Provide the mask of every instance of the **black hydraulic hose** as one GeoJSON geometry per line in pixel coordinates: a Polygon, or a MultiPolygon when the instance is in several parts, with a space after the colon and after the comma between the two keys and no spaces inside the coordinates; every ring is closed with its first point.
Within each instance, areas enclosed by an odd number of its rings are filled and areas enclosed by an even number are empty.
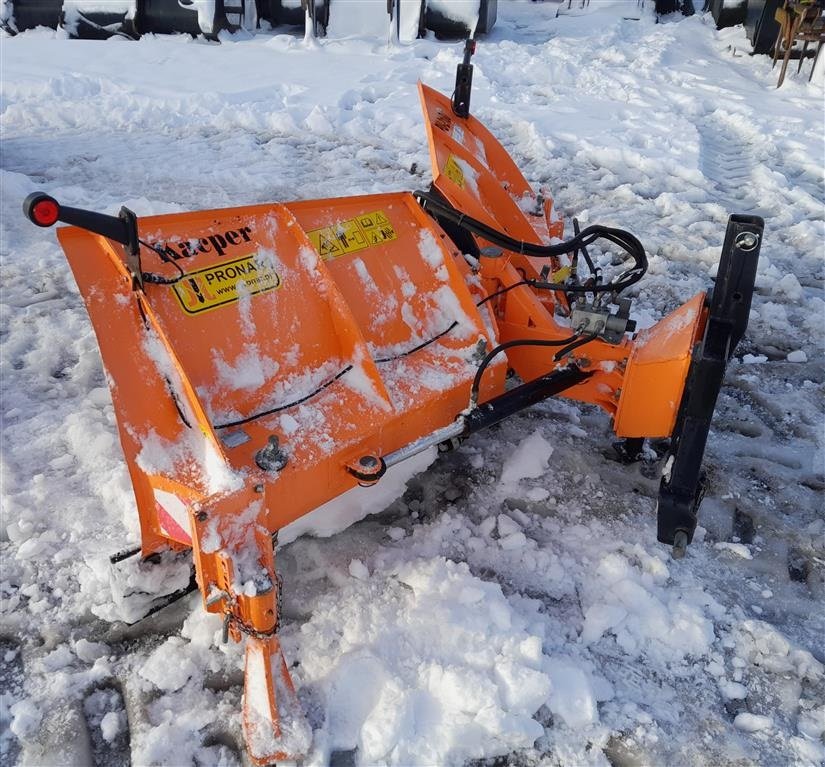
{"type": "MultiPolygon", "coordinates": [[[[598,282],[600,270],[595,266],[590,256],[586,247],[582,246],[579,250],[581,251],[589,270],[595,280],[598,282]]],[[[574,217],[573,222],[574,234],[580,237],[581,231],[578,219],[574,217]]],[[[578,256],[578,249],[576,253],[578,256]]]]}
{"type": "Polygon", "coordinates": [[[554,355],[554,361],[560,361],[571,352],[577,348],[591,342],[599,337],[598,334],[591,334],[591,335],[580,337],[574,340],[554,355]]]}
{"type": "Polygon", "coordinates": [[[643,245],[633,234],[624,230],[598,225],[589,226],[569,240],[553,245],[540,245],[518,240],[492,227],[459,211],[427,192],[417,191],[414,195],[423,208],[429,211],[437,218],[444,218],[459,227],[508,251],[539,258],[557,257],[583,248],[599,239],[607,240],[617,245],[629,254],[635,261],[634,266],[614,282],[591,286],[568,285],[545,282],[537,283],[536,287],[567,293],[613,293],[621,291],[639,281],[647,271],[648,263],[643,245]]]}
{"type": "Polygon", "coordinates": [[[481,306],[497,297],[506,293],[516,288],[526,285],[535,286],[535,280],[529,279],[525,279],[518,282],[514,283],[488,295],[484,298],[476,303],[476,306],[481,306]]]}
{"type": "Polygon", "coordinates": [[[494,358],[508,349],[519,346],[556,347],[560,346],[565,347],[581,338],[575,335],[567,338],[558,340],[542,339],[517,339],[506,342],[492,349],[485,357],[480,364],[476,372],[471,389],[471,404],[476,405],[482,376],[486,369],[494,358]]]}

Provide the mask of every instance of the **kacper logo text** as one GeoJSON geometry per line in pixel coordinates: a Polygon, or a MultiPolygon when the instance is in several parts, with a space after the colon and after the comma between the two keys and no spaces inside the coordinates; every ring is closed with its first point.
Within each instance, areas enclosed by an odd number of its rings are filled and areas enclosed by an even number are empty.
{"type": "Polygon", "coordinates": [[[236,246],[251,242],[252,227],[246,226],[238,229],[228,230],[219,234],[212,234],[198,238],[192,238],[173,242],[153,243],[152,247],[156,250],[175,260],[190,258],[200,253],[207,253],[214,252],[220,257],[236,246]]]}

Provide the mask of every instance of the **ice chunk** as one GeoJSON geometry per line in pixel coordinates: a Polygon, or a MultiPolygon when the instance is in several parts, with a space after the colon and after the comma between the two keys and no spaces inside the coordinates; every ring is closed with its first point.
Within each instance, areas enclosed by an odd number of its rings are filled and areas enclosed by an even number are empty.
{"type": "Polygon", "coordinates": [[[40,724],[42,717],[40,709],[28,698],[11,705],[10,712],[13,718],[9,727],[12,733],[22,740],[36,732],[40,724]]]}
{"type": "Polygon", "coordinates": [[[369,577],[369,569],[358,559],[352,559],[348,568],[350,575],[359,580],[367,580],[369,577]]]}
{"type": "Polygon", "coordinates": [[[102,717],[100,724],[101,733],[105,741],[112,743],[120,732],[122,728],[121,718],[117,712],[109,711],[102,717]]]}
{"type": "Polygon", "coordinates": [[[185,652],[185,642],[179,637],[170,637],[167,641],[155,649],[139,670],[140,675],[152,683],[159,689],[165,691],[173,691],[181,688],[199,671],[191,656],[185,652]]]}
{"type": "Polygon", "coordinates": [[[538,430],[523,440],[505,461],[501,477],[502,483],[513,483],[525,478],[536,478],[542,476],[547,467],[548,461],[553,451],[552,446],[538,430]]]}
{"type": "Polygon", "coordinates": [[[752,733],[771,728],[774,724],[770,717],[754,714],[747,712],[742,712],[735,717],[734,722],[734,726],[742,731],[752,733]]]}
{"type": "Polygon", "coordinates": [[[714,546],[714,548],[720,551],[728,551],[738,556],[748,560],[753,559],[753,556],[749,548],[745,544],[726,542],[717,542],[714,546]]]}
{"type": "Polygon", "coordinates": [[[510,517],[505,514],[499,514],[497,520],[498,536],[502,538],[515,533],[521,532],[521,527],[510,517]]]}
{"type": "Polygon", "coordinates": [[[551,679],[552,689],[549,701],[549,709],[561,718],[567,726],[573,729],[580,729],[596,722],[598,717],[594,695],[588,678],[582,670],[569,660],[553,658],[548,664],[548,671],[551,679]]]}

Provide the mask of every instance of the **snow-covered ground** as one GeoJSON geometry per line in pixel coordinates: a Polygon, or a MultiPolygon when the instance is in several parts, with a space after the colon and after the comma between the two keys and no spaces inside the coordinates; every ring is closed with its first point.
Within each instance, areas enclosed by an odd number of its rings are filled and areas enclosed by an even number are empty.
{"type": "MultiPolygon", "coordinates": [[[[630,228],[649,248],[651,272],[634,290],[636,315],[649,323],[711,283],[729,211],[763,215],[767,227],[750,327],[728,372],[706,455],[711,480],[696,541],[681,562],[655,542],[656,463],[624,467],[609,460],[610,426],[602,413],[558,399],[534,408],[440,458],[384,511],[330,538],[300,538],[278,552],[285,583],[285,649],[314,733],[308,764],[816,765],[825,762],[825,463],[823,91],[794,68],[780,91],[767,56],[750,57],[742,28],[716,31],[708,17],[653,19],[652,3],[592,1],[587,9],[503,0],[497,26],[477,51],[473,110],[498,136],[531,181],[550,187],[564,216],[630,228]]],[[[196,595],[132,628],[102,620],[114,608],[106,583],[106,557],[138,540],[134,504],[93,333],[53,231],[37,230],[20,215],[21,198],[40,188],[67,204],[114,212],[125,202],[139,214],[424,187],[431,174],[415,85],[418,79],[449,93],[462,46],[429,40],[390,49],[375,38],[318,41],[275,33],[214,44],[174,37],[108,42],[69,41],[40,30],[2,41],[2,448],[0,760],[3,764],[239,764],[244,758],[240,738],[241,652],[220,642],[220,623],[203,612],[196,595]]]]}

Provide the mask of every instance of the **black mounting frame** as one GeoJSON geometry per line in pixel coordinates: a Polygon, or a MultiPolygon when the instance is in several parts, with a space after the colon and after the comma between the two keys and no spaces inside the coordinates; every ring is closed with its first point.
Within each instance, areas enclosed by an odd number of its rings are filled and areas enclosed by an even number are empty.
{"type": "Polygon", "coordinates": [[[660,542],[673,545],[674,557],[682,556],[693,537],[697,522],[698,508],[705,491],[705,481],[701,467],[713,414],[728,362],[747,327],[764,227],[764,222],[759,216],[733,215],[729,218],[716,281],[709,302],[709,310],[703,338],[694,351],[659,491],[657,511],[657,537],[660,542]]]}

